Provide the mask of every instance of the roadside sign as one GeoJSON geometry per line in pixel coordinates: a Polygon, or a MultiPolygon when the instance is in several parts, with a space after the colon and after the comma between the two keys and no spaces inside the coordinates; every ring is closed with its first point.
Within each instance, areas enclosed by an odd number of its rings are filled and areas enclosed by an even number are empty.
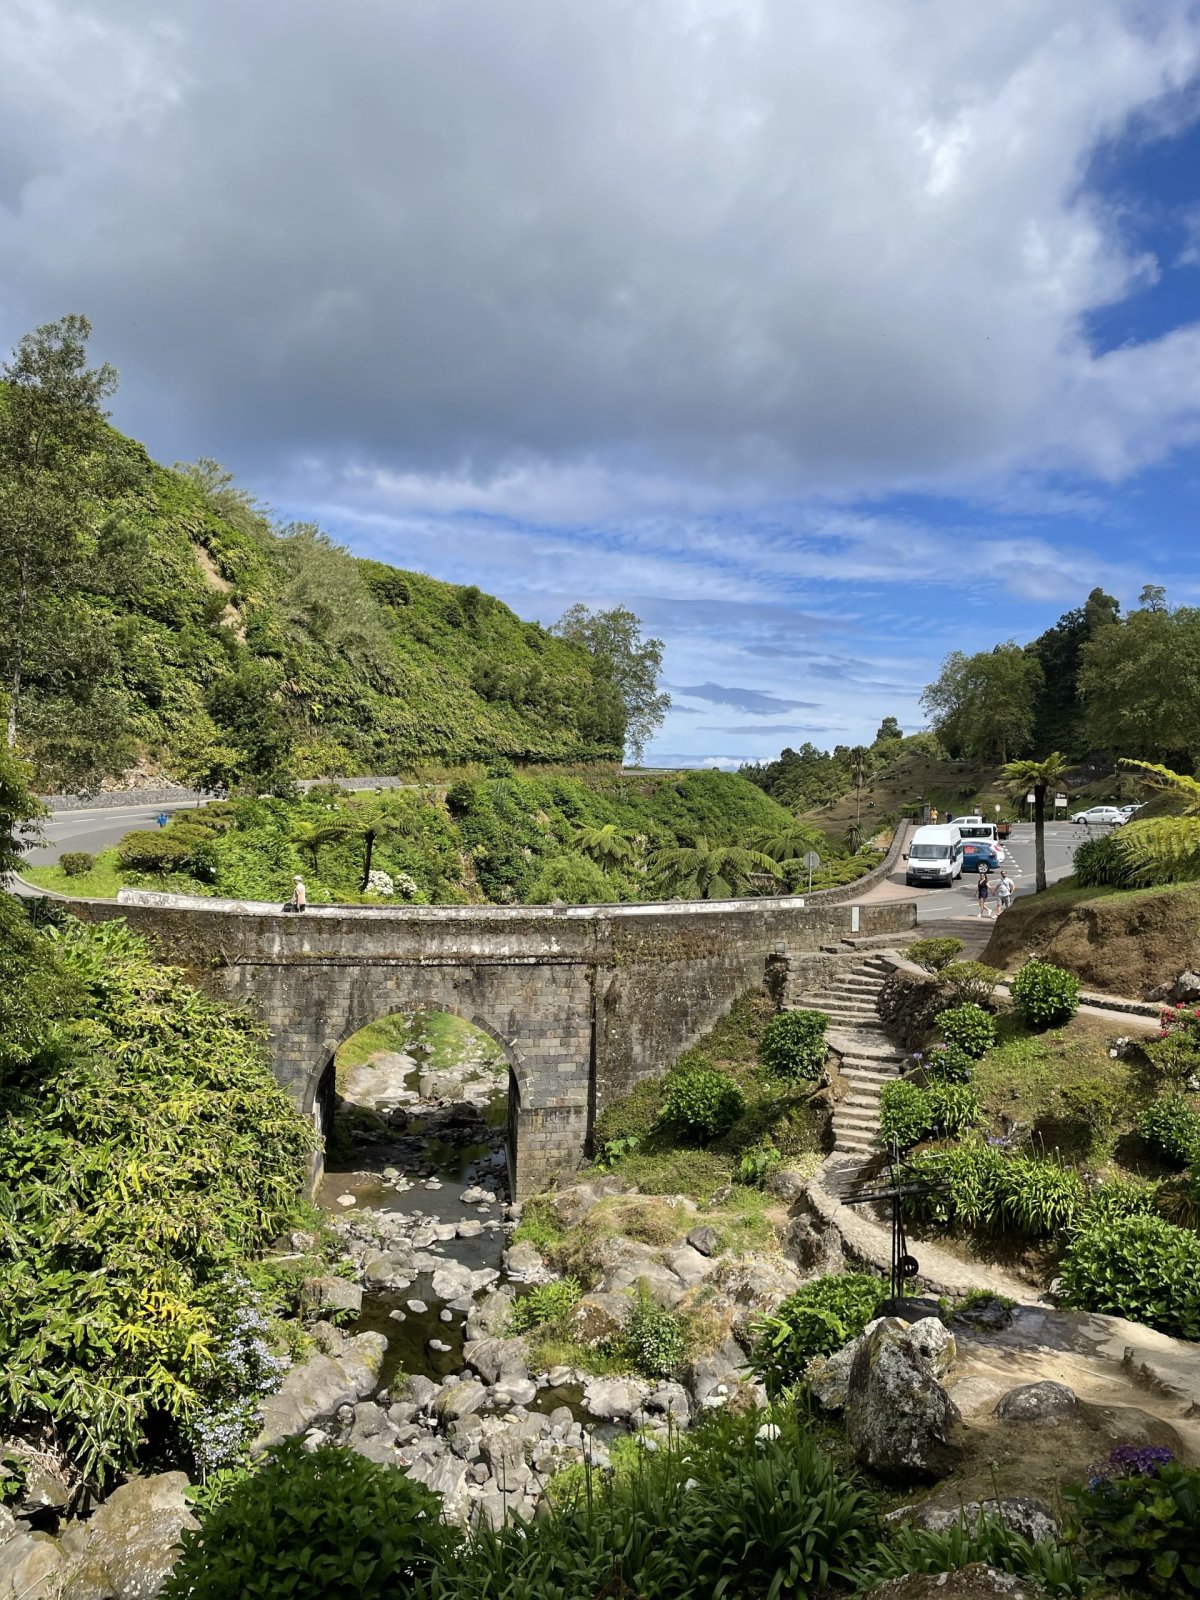
{"type": "Polygon", "coordinates": [[[1026,794],[1026,803],[1032,806],[1035,802],[1035,793],[1031,791],[1026,794]]]}
{"type": "Polygon", "coordinates": [[[811,893],[813,871],[821,865],[821,857],[816,851],[810,850],[803,855],[802,862],[808,872],[808,888],[811,893]]]}
{"type": "Polygon", "coordinates": [[[1055,804],[1056,808],[1065,808],[1068,803],[1068,797],[1063,794],[1056,794],[1055,799],[1055,804]]]}

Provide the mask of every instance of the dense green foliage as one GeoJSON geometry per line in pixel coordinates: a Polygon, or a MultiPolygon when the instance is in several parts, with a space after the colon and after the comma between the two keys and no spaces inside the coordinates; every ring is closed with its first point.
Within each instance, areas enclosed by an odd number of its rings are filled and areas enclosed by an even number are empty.
{"type": "Polygon", "coordinates": [[[999,971],[980,961],[953,960],[942,969],[940,976],[943,984],[950,990],[958,1004],[982,1005],[991,998],[1002,976],[999,971]]]}
{"type": "Polygon", "coordinates": [[[822,1073],[828,1052],[826,1041],[828,1018],[825,1012],[801,1009],[781,1011],[769,1024],[763,1034],[759,1048],[760,1061],[769,1074],[785,1081],[800,1080],[817,1081],[822,1073]]]}
{"type": "Polygon", "coordinates": [[[1177,1091],[1160,1096],[1144,1109],[1138,1120],[1138,1130],[1149,1145],[1171,1165],[1179,1169],[1200,1161],[1200,1112],[1189,1097],[1177,1091]]]}
{"type": "Polygon", "coordinates": [[[952,937],[919,939],[906,947],[904,954],[906,958],[932,975],[940,973],[959,956],[964,947],[963,941],[952,937]]]}
{"type": "Polygon", "coordinates": [[[1200,1009],[1181,1005],[1164,1008],[1161,1017],[1160,1035],[1145,1044],[1145,1053],[1156,1070],[1165,1078],[1176,1083],[1186,1083],[1200,1072],[1200,1009]]]}
{"type": "Polygon", "coordinates": [[[166,470],[106,424],[100,406],[117,384],[111,367],[86,368],[87,320],[73,317],[24,339],[7,369],[0,421],[0,666],[20,740],[43,788],[70,788],[121,772],[139,758],[187,782],[277,784],[289,774],[398,772],[424,761],[459,764],[500,754],[529,762],[619,760],[629,718],[635,743],[656,726],[660,644],[641,640],[637,620],[624,610],[564,620],[564,638],[525,621],[489,595],[351,556],[310,525],[279,526],[212,461],[166,470]]]}
{"type": "Polygon", "coordinates": [[[1122,830],[1087,838],[1075,848],[1073,859],[1073,871],[1076,883],[1085,888],[1128,888],[1133,886],[1132,870],[1122,847],[1122,830]]]}
{"type": "Polygon", "coordinates": [[[0,881],[22,865],[25,852],[38,839],[38,821],[44,814],[44,809],[31,790],[32,775],[28,766],[19,760],[4,746],[0,744],[0,881]]]}
{"type": "Polygon", "coordinates": [[[913,1158],[910,1165],[914,1175],[935,1185],[933,1192],[912,1197],[911,1214],[921,1219],[995,1232],[1009,1231],[1030,1239],[1043,1238],[1074,1225],[1084,1205],[1087,1192],[1083,1179],[1074,1169],[1032,1156],[1013,1155],[974,1139],[954,1147],[927,1152],[913,1158]]]}
{"type": "Polygon", "coordinates": [[[1080,983],[1074,975],[1055,965],[1035,958],[1027,961],[1011,982],[1011,995],[1018,1014],[1030,1028],[1043,1029],[1068,1021],[1078,1010],[1080,983]]]}
{"type": "Polygon", "coordinates": [[[1078,1568],[1083,1575],[1117,1585],[1122,1592],[1142,1596],[1184,1597],[1200,1595],[1200,1469],[1180,1465],[1164,1447],[1124,1447],[1113,1449],[1105,1470],[1094,1475],[1086,1485],[1068,1491],[1068,1502],[1073,1513],[1071,1540],[1079,1555],[1078,1568]]]}
{"type": "Polygon", "coordinates": [[[938,679],[926,687],[921,700],[940,739],[952,754],[980,760],[1008,761],[1010,755],[1021,754],[1030,744],[1034,728],[1037,696],[1043,687],[1042,667],[1036,658],[1011,640],[970,656],[955,650],[944,660],[938,679]]]}
{"type": "Polygon", "coordinates": [[[968,1002],[939,1013],[936,1022],[947,1044],[955,1047],[974,1059],[980,1059],[996,1042],[996,1027],[994,1018],[979,1005],[968,1002]]]}
{"type": "Polygon", "coordinates": [[[676,1314],[656,1305],[643,1284],[639,1286],[634,1306],[623,1331],[622,1348],[636,1371],[649,1378],[665,1378],[674,1376],[680,1368],[687,1350],[687,1334],[684,1324],[676,1314]]]}
{"type": "Polygon", "coordinates": [[[1200,1238],[1191,1230],[1175,1226],[1157,1215],[1143,1215],[1107,1220],[1082,1228],[1066,1253],[1060,1271],[1068,1302],[1082,1309],[1123,1316],[1184,1339],[1200,1340],[1200,1238]]]}
{"type": "Polygon", "coordinates": [[[77,1468],[93,1481],[164,1459],[209,1469],[237,1456],[250,1430],[254,1400],[279,1377],[267,1340],[271,1298],[252,1287],[252,1260],[284,1227],[296,1208],[313,1134],[269,1073],[261,1029],[243,1014],[204,998],[171,969],[157,967],[119,921],[34,933],[12,900],[0,901],[0,1132],[0,1411],[19,1428],[48,1424],[77,1468]]]}
{"type": "Polygon", "coordinates": [[[745,1094],[735,1078],[718,1069],[697,1064],[685,1066],[672,1072],[667,1080],[659,1120],[664,1128],[678,1137],[700,1143],[705,1143],[727,1132],[745,1109],[745,1094]]]}
{"type": "Polygon", "coordinates": [[[517,1335],[547,1324],[558,1322],[569,1314],[580,1297],[581,1287],[576,1277],[566,1276],[531,1288],[514,1299],[507,1321],[507,1332],[517,1335]]]}
{"type": "Polygon", "coordinates": [[[355,1453],[326,1446],[310,1451],[299,1441],[288,1441],[267,1465],[241,1482],[205,1520],[201,1532],[184,1533],[182,1555],[161,1592],[165,1600],[307,1600],[380,1600],[428,1583],[435,1572],[452,1561],[462,1536],[443,1520],[441,1499],[428,1488],[391,1467],[376,1464],[355,1453]]]}
{"type": "Polygon", "coordinates": [[[956,1138],[978,1122],[981,1114],[978,1097],[969,1085],[947,1081],[933,1081],[923,1088],[908,1080],[900,1080],[885,1085],[880,1095],[880,1128],[885,1144],[897,1143],[902,1150],[928,1138],[956,1138]]]}
{"type": "Polygon", "coordinates": [[[750,1366],[773,1398],[803,1380],[806,1364],[816,1356],[832,1354],[858,1335],[876,1315],[890,1288],[882,1279],[866,1274],[849,1273],[818,1277],[784,1300],[772,1315],[759,1318],[750,1366]]]}

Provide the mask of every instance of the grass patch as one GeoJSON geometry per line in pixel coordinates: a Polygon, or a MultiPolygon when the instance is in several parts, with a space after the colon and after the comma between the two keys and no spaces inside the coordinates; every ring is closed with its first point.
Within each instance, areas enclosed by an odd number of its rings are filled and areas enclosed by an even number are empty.
{"type": "MultiPolygon", "coordinates": [[[[25,866],[21,869],[21,876],[39,887],[77,898],[116,899],[118,891],[130,881],[130,875],[118,866],[117,849],[113,847],[97,853],[92,869],[82,875],[68,876],[59,865],[25,866]]],[[[202,886],[189,878],[186,892],[196,894],[205,892],[202,886]]],[[[157,880],[152,883],[147,879],[144,885],[148,887],[161,887],[157,880]]]]}

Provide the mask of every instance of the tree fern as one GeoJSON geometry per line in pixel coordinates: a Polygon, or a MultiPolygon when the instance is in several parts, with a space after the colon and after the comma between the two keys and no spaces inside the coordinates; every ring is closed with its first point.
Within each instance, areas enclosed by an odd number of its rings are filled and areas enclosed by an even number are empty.
{"type": "Polygon", "coordinates": [[[1144,886],[1200,880],[1200,781],[1156,763],[1125,759],[1120,766],[1145,774],[1145,781],[1158,790],[1180,795],[1184,802],[1183,815],[1152,818],[1128,823],[1119,833],[1118,846],[1132,879],[1144,886]]]}

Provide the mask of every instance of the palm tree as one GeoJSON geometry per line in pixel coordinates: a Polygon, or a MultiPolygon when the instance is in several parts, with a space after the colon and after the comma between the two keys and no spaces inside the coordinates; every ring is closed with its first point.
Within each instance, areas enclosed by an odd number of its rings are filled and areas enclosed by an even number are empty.
{"type": "Polygon", "coordinates": [[[1037,892],[1043,892],[1047,886],[1045,866],[1045,802],[1047,791],[1058,786],[1065,778],[1070,764],[1060,752],[1054,752],[1041,761],[1023,759],[1006,762],[1002,769],[1002,775],[1010,792],[1015,795],[1023,795],[1032,790],[1034,797],[1035,853],[1035,887],[1037,892]]]}
{"type": "Polygon", "coordinates": [[[1184,802],[1182,814],[1149,818],[1127,824],[1119,830],[1119,841],[1122,853],[1134,875],[1139,881],[1156,883],[1190,881],[1200,877],[1200,780],[1175,772],[1164,766],[1131,759],[1120,761],[1120,766],[1140,772],[1149,786],[1181,796],[1184,802]]]}
{"type": "Polygon", "coordinates": [[[850,774],[856,795],[856,821],[861,821],[861,797],[862,789],[871,774],[873,762],[871,751],[866,747],[859,745],[849,751],[850,774]]]}
{"type": "Polygon", "coordinates": [[[575,830],[574,843],[577,850],[597,863],[604,870],[620,867],[630,861],[634,853],[632,844],[618,831],[615,822],[599,826],[581,825],[575,830]]]}
{"type": "Polygon", "coordinates": [[[864,834],[860,823],[857,819],[849,825],[844,836],[844,841],[846,848],[851,855],[856,855],[863,845],[864,834]]]}
{"type": "Polygon", "coordinates": [[[755,873],[763,873],[777,879],[782,872],[779,866],[768,854],[745,847],[713,845],[705,834],[699,834],[691,845],[681,845],[660,849],[650,858],[649,867],[652,875],[673,891],[677,898],[706,900],[737,897],[748,888],[755,873]]]}
{"type": "Polygon", "coordinates": [[[409,821],[374,800],[356,806],[348,828],[363,839],[364,853],[360,893],[365,893],[369,885],[374,850],[377,844],[386,839],[406,835],[410,830],[409,821]]]}
{"type": "Polygon", "coordinates": [[[319,851],[324,846],[344,838],[355,830],[354,824],[344,817],[325,821],[298,821],[289,836],[288,843],[308,852],[312,861],[314,875],[319,874],[319,851]]]}

